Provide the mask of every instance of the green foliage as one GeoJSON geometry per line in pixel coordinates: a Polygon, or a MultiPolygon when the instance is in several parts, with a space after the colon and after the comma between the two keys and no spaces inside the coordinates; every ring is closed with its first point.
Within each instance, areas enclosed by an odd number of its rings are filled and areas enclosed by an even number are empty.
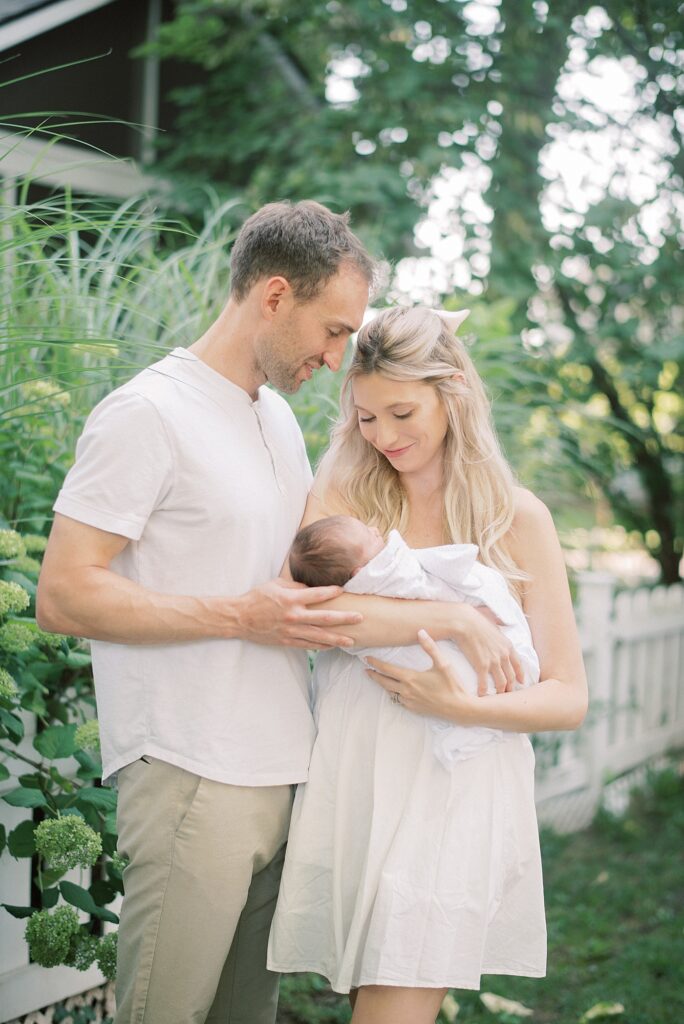
{"type": "Polygon", "coordinates": [[[95,961],[107,979],[114,979],[116,972],[116,934],[110,934],[101,939],[91,934],[80,924],[76,911],[69,906],[59,906],[54,911],[46,910],[34,912],[28,919],[25,934],[32,960],[44,967],[53,967],[63,964],[74,967],[80,971],[86,971],[95,961]]]}
{"type": "MultiPolygon", "coordinates": [[[[257,0],[247,6],[234,0],[180,0],[153,49],[160,57],[178,59],[196,70],[195,82],[174,91],[178,126],[160,145],[160,166],[185,178],[197,175],[245,198],[252,208],[272,199],[313,197],[351,211],[355,227],[372,248],[394,260],[417,253],[413,230],[433,200],[440,209],[435,230],[458,238],[463,254],[457,261],[463,290],[485,295],[485,305],[510,301],[510,335],[523,339],[533,371],[547,379],[544,399],[533,403],[522,447],[509,445],[509,455],[528,449],[519,466],[524,484],[540,490],[555,512],[577,493],[588,504],[601,497],[622,527],[637,532],[661,566],[664,582],[676,582],[684,532],[684,449],[682,445],[681,206],[679,200],[684,163],[678,107],[681,82],[682,21],[677,6],[664,0],[640,5],[614,0],[590,11],[574,3],[486,5],[491,24],[483,26],[472,5],[413,0],[409,3],[257,0]],[[555,140],[561,139],[592,156],[592,137],[607,132],[622,162],[600,190],[586,188],[578,201],[568,195],[561,176],[543,164],[555,140]],[[608,60],[616,62],[635,89],[633,114],[606,112],[599,80],[608,60]],[[628,188],[630,161],[651,145],[658,149],[657,182],[639,203],[628,188]],[[436,181],[478,178],[479,184],[450,205],[436,181]],[[571,70],[596,76],[596,85],[579,99],[566,83],[571,70]],[[335,76],[347,79],[348,99],[335,101],[328,89],[335,76]]],[[[499,346],[504,362],[512,356],[499,346]]]]}
{"type": "Polygon", "coordinates": [[[30,602],[30,597],[26,590],[17,583],[9,581],[0,580],[0,615],[5,615],[24,611],[28,606],[30,602]]]}
{"type": "MultiPolygon", "coordinates": [[[[0,756],[26,769],[3,796],[5,802],[35,815],[18,823],[0,843],[0,855],[36,859],[35,885],[43,908],[4,906],[13,916],[30,916],[26,931],[33,958],[46,967],[69,962],[85,970],[97,955],[111,961],[111,941],[100,943],[81,925],[72,907],[99,919],[117,923],[118,917],[105,907],[122,892],[120,857],[112,862],[116,847],[115,820],[116,792],[94,785],[102,770],[97,747],[97,723],[91,718],[95,704],[88,651],[80,641],[43,632],[35,624],[33,603],[40,564],[18,572],[17,565],[29,549],[38,555],[45,548],[44,539],[30,534],[25,540],[17,531],[1,530],[0,539],[5,558],[0,564],[0,595],[6,597],[0,612],[0,756]],[[98,876],[87,889],[61,877],[75,867],[87,868],[99,862],[98,876]],[[17,748],[24,735],[23,717],[27,711],[37,717],[38,729],[32,740],[36,758],[17,748]],[[72,757],[77,764],[76,774],[63,763],[72,757]],[[53,909],[60,897],[65,903],[53,909]]],[[[0,764],[0,777],[7,781],[11,776],[6,764],[0,764]]]]}
{"type": "Polygon", "coordinates": [[[70,907],[62,906],[51,912],[47,910],[36,912],[29,918],[26,928],[25,935],[32,959],[44,967],[51,967],[67,962],[75,951],[75,941],[80,929],[78,917],[75,911],[70,907]]]}
{"type": "Polygon", "coordinates": [[[76,730],[74,736],[74,743],[75,747],[81,750],[91,750],[96,751],[100,749],[99,726],[97,720],[91,720],[81,724],[76,730]]]}
{"type": "Polygon", "coordinates": [[[100,943],[97,937],[81,932],[79,939],[72,953],[70,965],[81,971],[88,970],[96,960],[99,952],[100,943]]]}
{"type": "MultiPolygon", "coordinates": [[[[22,202],[4,211],[0,261],[5,273],[0,301],[0,458],[6,471],[0,476],[0,511],[8,522],[26,528],[27,540],[20,551],[11,530],[0,536],[0,557],[34,556],[40,553],[54,500],[74,456],[75,444],[90,411],[104,395],[175,346],[190,343],[209,325],[223,302],[228,288],[228,249],[234,233],[231,219],[235,203],[219,203],[205,192],[205,220],[198,233],[163,211],[147,197],[118,205],[89,198],[53,197],[34,203],[22,202]]],[[[30,571],[36,564],[22,560],[16,570],[30,571]]]]}
{"type": "Polygon", "coordinates": [[[26,554],[25,544],[17,531],[8,529],[0,529],[0,558],[5,559],[13,559],[26,554]]]}
{"type": "Polygon", "coordinates": [[[95,864],[102,852],[102,838],[84,820],[74,814],[51,819],[46,819],[39,823],[35,830],[34,837],[36,851],[42,856],[51,869],[65,871],[78,866],[86,868],[95,864]]]}
{"type": "Polygon", "coordinates": [[[110,933],[103,938],[99,944],[97,955],[97,965],[108,980],[114,980],[116,976],[117,952],[117,933],[110,933]]]}

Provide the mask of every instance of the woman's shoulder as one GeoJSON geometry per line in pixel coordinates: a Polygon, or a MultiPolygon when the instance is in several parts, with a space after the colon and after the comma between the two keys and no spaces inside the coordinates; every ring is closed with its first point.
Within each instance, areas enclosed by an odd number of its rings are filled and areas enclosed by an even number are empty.
{"type": "Polygon", "coordinates": [[[513,519],[504,539],[506,546],[511,556],[518,565],[522,566],[527,562],[531,551],[537,546],[543,546],[544,539],[557,538],[552,516],[546,504],[531,491],[523,487],[515,486],[513,490],[513,519]]]}
{"type": "Polygon", "coordinates": [[[524,487],[514,486],[513,491],[513,517],[512,526],[520,530],[525,530],[553,522],[551,514],[546,504],[530,490],[524,487]]]}

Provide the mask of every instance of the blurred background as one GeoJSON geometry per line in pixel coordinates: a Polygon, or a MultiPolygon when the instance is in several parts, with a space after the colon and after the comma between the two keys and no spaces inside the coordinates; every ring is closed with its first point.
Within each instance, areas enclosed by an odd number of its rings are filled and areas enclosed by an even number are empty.
{"type": "MultiPolygon", "coordinates": [[[[573,736],[537,737],[540,818],[545,826],[552,970],[546,983],[496,982],[507,1006],[458,992],[443,1010],[444,1021],[519,1020],[528,1003],[539,1021],[573,1022],[613,1015],[631,1024],[680,1024],[684,1013],[681,844],[683,827],[679,752],[684,746],[682,549],[684,494],[682,418],[684,179],[684,6],[672,0],[611,0],[600,5],[564,0],[250,0],[0,0],[0,533],[17,535],[0,550],[0,576],[34,596],[42,540],[86,414],[104,394],[172,347],[192,343],[228,297],[230,245],[244,219],[266,201],[311,198],[352,215],[352,226],[385,268],[375,306],[420,303],[473,310],[467,324],[469,350],[489,390],[502,444],[521,481],[549,504],[564,545],[592,688],[591,719],[573,736]]],[[[10,750],[35,750],[40,731],[92,715],[87,647],[71,640],[60,649],[38,640],[18,652],[0,631],[2,663],[16,685],[5,707],[24,721],[21,735],[0,731],[7,792],[23,777],[10,750]]],[[[49,1005],[52,1020],[89,1020],[102,1013],[106,993],[66,1009],[57,1002],[103,980],[95,967],[88,975],[28,962],[21,917],[0,917],[7,1021],[49,1005]]],[[[0,864],[0,895],[11,905],[46,906],[34,881],[37,854],[26,837],[44,811],[15,801],[2,803],[10,845],[0,864]]],[[[324,449],[340,381],[324,369],[292,399],[314,464],[324,449]]],[[[345,1003],[312,978],[287,980],[281,1021],[347,1021],[345,1003]]],[[[50,757],[24,787],[50,792],[50,757]]],[[[93,889],[99,901],[116,900],[115,873],[109,890],[93,889]]],[[[1,621],[32,623],[32,606],[1,621]]],[[[98,771],[79,764],[83,783],[92,786],[98,771]]],[[[97,828],[113,831],[103,808],[97,828]]]]}

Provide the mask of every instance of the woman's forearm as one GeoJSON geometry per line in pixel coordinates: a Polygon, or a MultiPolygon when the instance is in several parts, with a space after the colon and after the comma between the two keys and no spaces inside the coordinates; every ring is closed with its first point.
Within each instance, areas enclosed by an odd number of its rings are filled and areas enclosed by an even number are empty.
{"type": "Polygon", "coordinates": [[[360,612],[363,616],[363,622],[345,627],[345,634],[352,638],[356,648],[402,646],[416,644],[418,630],[425,629],[437,640],[458,640],[472,619],[473,609],[465,603],[393,598],[370,595],[344,594],[320,607],[325,609],[360,612]]]}
{"type": "Polygon", "coordinates": [[[465,710],[462,695],[456,695],[445,702],[443,717],[463,725],[482,726],[516,732],[539,732],[577,729],[582,723],[586,714],[588,703],[586,680],[582,678],[571,681],[550,678],[524,689],[519,689],[507,693],[471,698],[465,710]]]}

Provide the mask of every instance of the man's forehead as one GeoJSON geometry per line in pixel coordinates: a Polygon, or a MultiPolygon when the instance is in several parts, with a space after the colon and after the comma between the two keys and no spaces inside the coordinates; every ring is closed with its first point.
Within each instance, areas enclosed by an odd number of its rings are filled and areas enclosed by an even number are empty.
{"type": "Polygon", "coordinates": [[[369,284],[360,273],[346,269],[340,269],[328,283],[322,294],[323,303],[327,316],[341,327],[351,333],[358,331],[363,324],[363,316],[369,299],[369,284]]]}

